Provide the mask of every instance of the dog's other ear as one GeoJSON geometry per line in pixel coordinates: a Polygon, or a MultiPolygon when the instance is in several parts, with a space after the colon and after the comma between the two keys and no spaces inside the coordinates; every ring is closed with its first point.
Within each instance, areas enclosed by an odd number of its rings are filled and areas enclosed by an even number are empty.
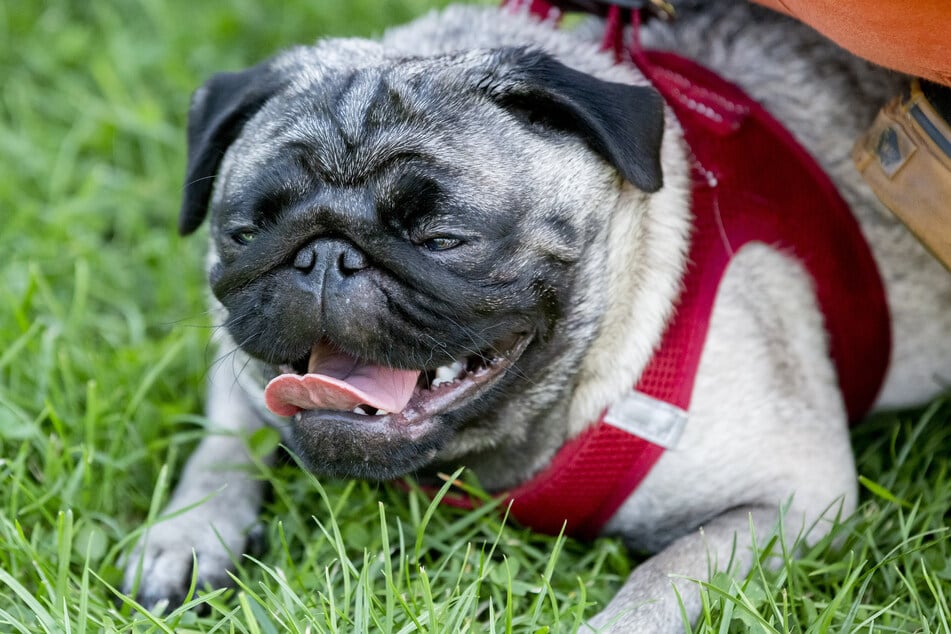
{"type": "Polygon", "coordinates": [[[644,192],[654,192],[661,188],[663,181],[660,163],[660,149],[664,123],[664,101],[653,88],[604,81],[566,66],[548,54],[538,50],[521,48],[508,48],[496,51],[499,56],[494,76],[482,79],[482,85],[497,103],[536,121],[580,135],[594,151],[615,167],[627,179],[644,192]]]}
{"type": "Polygon", "coordinates": [[[270,61],[243,71],[216,74],[193,94],[188,116],[187,133],[188,152],[182,205],[179,218],[178,228],[181,235],[188,235],[197,229],[204,220],[217,171],[225,152],[238,136],[244,126],[284,84],[279,78],[279,74],[270,68],[270,61]]]}

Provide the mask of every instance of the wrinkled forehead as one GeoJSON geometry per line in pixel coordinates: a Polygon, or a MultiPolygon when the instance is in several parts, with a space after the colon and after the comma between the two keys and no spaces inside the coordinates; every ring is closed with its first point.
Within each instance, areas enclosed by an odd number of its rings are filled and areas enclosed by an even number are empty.
{"type": "Polygon", "coordinates": [[[461,147],[460,133],[475,126],[486,125],[489,114],[488,100],[465,85],[465,60],[457,58],[393,58],[385,56],[377,43],[355,40],[331,40],[311,48],[293,50],[280,60],[274,72],[287,72],[291,79],[283,92],[268,103],[253,119],[237,148],[245,161],[258,164],[278,159],[287,152],[304,153],[313,161],[313,169],[330,180],[356,181],[394,159],[410,156],[425,158],[451,153],[454,147],[461,147]]]}

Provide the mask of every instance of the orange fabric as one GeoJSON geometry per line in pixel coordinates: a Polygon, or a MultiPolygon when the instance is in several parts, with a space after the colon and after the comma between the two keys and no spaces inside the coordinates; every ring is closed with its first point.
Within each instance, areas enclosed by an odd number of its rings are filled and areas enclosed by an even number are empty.
{"type": "Polygon", "coordinates": [[[947,0],[909,0],[905,1],[867,0],[754,0],[759,3],[790,15],[808,24],[843,47],[858,55],[878,64],[939,83],[951,86],[951,2],[947,0]]]}

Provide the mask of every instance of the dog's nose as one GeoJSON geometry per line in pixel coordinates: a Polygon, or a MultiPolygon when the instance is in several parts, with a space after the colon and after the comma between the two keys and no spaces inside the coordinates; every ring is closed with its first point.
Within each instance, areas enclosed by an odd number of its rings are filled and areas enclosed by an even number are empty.
{"type": "Polygon", "coordinates": [[[310,243],[298,251],[293,262],[294,268],[307,276],[317,271],[325,271],[331,267],[335,273],[345,276],[350,275],[367,267],[368,263],[366,255],[349,241],[336,239],[319,239],[310,243]]]}

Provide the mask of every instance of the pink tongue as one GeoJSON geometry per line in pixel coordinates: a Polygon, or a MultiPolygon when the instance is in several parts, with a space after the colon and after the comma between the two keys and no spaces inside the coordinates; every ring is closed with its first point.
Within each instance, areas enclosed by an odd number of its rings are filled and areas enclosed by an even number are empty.
{"type": "Polygon", "coordinates": [[[366,405],[389,412],[401,412],[412,396],[420,371],[400,370],[371,365],[363,365],[348,355],[331,351],[323,344],[318,344],[312,352],[308,375],[284,374],[272,379],[265,389],[265,403],[270,410],[279,416],[291,416],[302,410],[324,409],[344,411],[350,411],[359,405],[366,405]]]}

